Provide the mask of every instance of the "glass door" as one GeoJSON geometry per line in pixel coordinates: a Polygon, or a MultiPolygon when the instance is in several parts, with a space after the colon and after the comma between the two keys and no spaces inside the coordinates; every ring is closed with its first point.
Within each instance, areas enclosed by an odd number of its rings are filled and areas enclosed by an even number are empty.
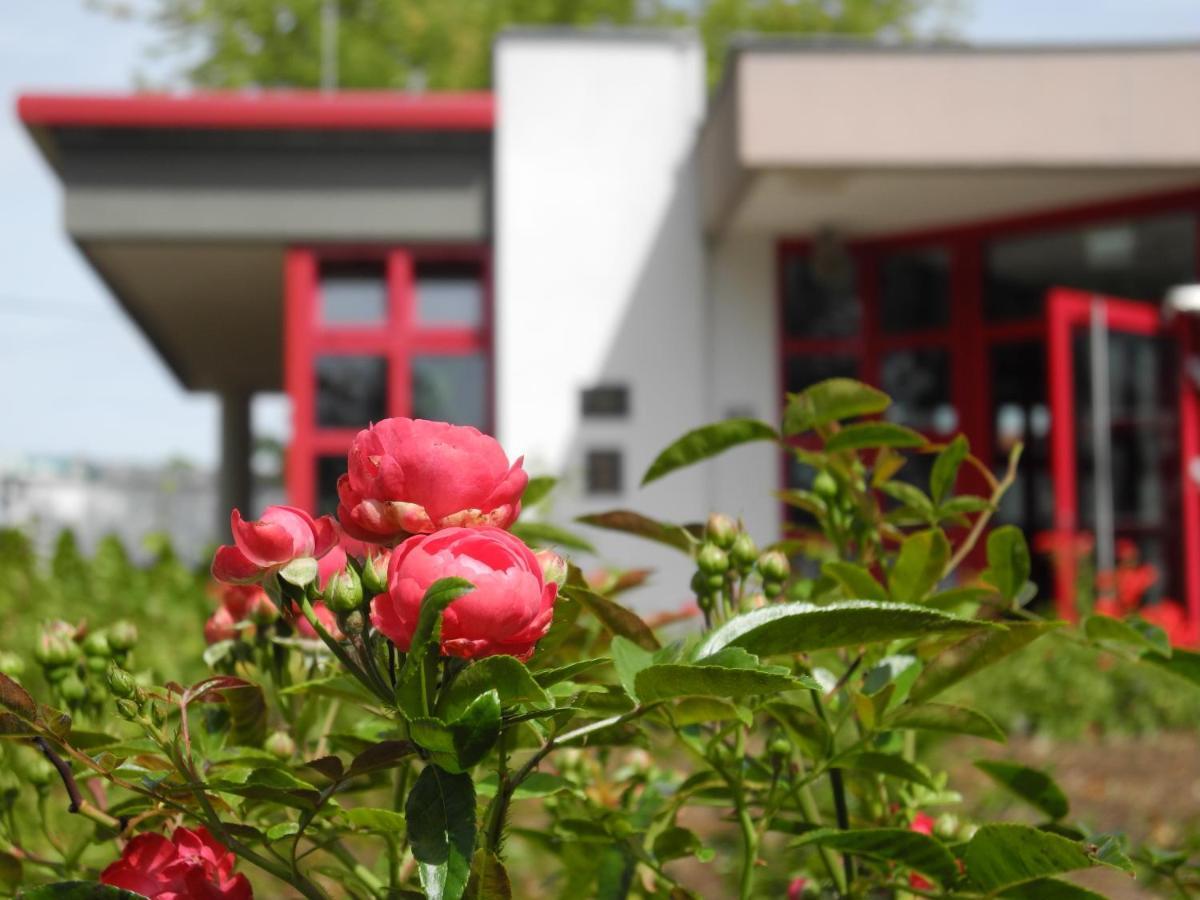
{"type": "Polygon", "coordinates": [[[1178,642],[1195,638],[1200,587],[1194,570],[1198,533],[1196,486],[1186,468],[1196,453],[1195,390],[1185,377],[1179,331],[1166,327],[1157,305],[1056,287],[1047,296],[1047,371],[1051,417],[1051,470],[1054,493],[1055,592],[1060,616],[1071,620],[1088,611],[1120,615],[1137,613],[1164,626],[1178,642]]]}

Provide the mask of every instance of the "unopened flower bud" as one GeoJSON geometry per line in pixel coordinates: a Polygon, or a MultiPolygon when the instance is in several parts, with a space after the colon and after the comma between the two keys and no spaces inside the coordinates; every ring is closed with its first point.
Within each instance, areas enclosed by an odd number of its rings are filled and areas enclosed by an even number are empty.
{"type": "Polygon", "coordinates": [[[34,649],[34,658],[43,666],[49,668],[64,666],[74,661],[78,652],[72,636],[75,629],[61,621],[48,624],[41,633],[34,649]]]}
{"type": "Polygon", "coordinates": [[[716,594],[722,590],[725,586],[725,576],[723,575],[714,574],[707,576],[707,582],[710,593],[716,594]]]}
{"type": "Polygon", "coordinates": [[[708,585],[708,578],[701,572],[697,571],[692,577],[691,582],[691,587],[694,593],[699,597],[703,599],[710,593],[710,589],[708,585]]]}
{"type": "Polygon", "coordinates": [[[769,754],[776,756],[786,756],[790,755],[792,748],[790,741],[783,737],[776,737],[769,743],[769,754]]]}
{"type": "Polygon", "coordinates": [[[837,483],[833,476],[827,471],[821,471],[816,474],[813,483],[813,492],[819,496],[826,499],[830,499],[836,496],[838,491],[837,483]]]}
{"type": "Polygon", "coordinates": [[[110,692],[117,698],[130,699],[136,694],[137,686],[132,674],[117,665],[113,664],[107,668],[106,679],[110,692]]]}
{"type": "Polygon", "coordinates": [[[153,724],[157,727],[161,727],[165,723],[166,715],[158,703],[149,703],[149,709],[150,717],[153,724]]]}
{"type": "Polygon", "coordinates": [[[568,570],[567,564],[559,555],[548,549],[536,550],[534,554],[541,568],[544,580],[547,584],[554,583],[561,587],[566,581],[568,570]]]}
{"type": "Polygon", "coordinates": [[[748,571],[755,563],[759,555],[757,546],[752,538],[747,533],[739,533],[733,543],[730,553],[733,564],[741,571],[748,571]]]}
{"type": "Polygon", "coordinates": [[[698,567],[700,571],[707,575],[717,575],[725,573],[729,567],[729,559],[724,550],[711,543],[706,543],[701,549],[697,558],[698,567]]]}
{"type": "Polygon", "coordinates": [[[127,620],[119,620],[108,628],[108,644],[112,650],[123,653],[132,649],[138,641],[138,632],[136,626],[127,620]]]}
{"type": "Polygon", "coordinates": [[[53,781],[57,772],[49,761],[41,757],[36,757],[28,762],[23,774],[27,781],[36,788],[45,787],[53,781]]]}
{"type": "Polygon", "coordinates": [[[790,564],[786,556],[781,551],[769,551],[758,557],[757,566],[760,574],[765,582],[783,583],[791,574],[790,564]]]}
{"type": "Polygon", "coordinates": [[[391,553],[390,549],[384,548],[370,547],[363,563],[361,580],[364,591],[370,595],[377,595],[387,592],[387,576],[391,553]]]}
{"type": "Polygon", "coordinates": [[[7,652],[0,652],[0,672],[13,678],[20,678],[25,670],[25,663],[23,658],[15,653],[7,652]]]}
{"type": "Polygon", "coordinates": [[[75,703],[82,702],[87,697],[87,689],[84,683],[73,670],[67,674],[59,684],[58,688],[63,699],[70,703],[75,703]]]}
{"type": "Polygon", "coordinates": [[[363,598],[363,591],[361,581],[353,566],[348,566],[334,573],[329,579],[323,592],[323,597],[326,605],[335,612],[342,613],[348,613],[359,608],[363,598]]]}
{"type": "Polygon", "coordinates": [[[288,760],[295,751],[295,742],[286,731],[275,731],[268,737],[264,746],[266,750],[280,760],[288,760]]]}
{"type": "Polygon", "coordinates": [[[366,622],[362,610],[357,607],[349,612],[338,613],[336,617],[338,630],[345,636],[354,637],[363,634],[366,622]]]}
{"type": "Polygon", "coordinates": [[[85,658],[85,664],[87,671],[101,675],[105,673],[109,664],[109,659],[97,656],[89,656],[85,658]]]}
{"type": "Polygon", "coordinates": [[[709,516],[706,525],[706,538],[718,547],[724,549],[729,549],[733,544],[738,532],[736,524],[726,515],[719,513],[714,513],[709,516]]]}
{"type": "Polygon", "coordinates": [[[773,599],[779,596],[783,591],[783,586],[777,582],[766,582],[763,586],[763,591],[765,596],[770,599],[773,599]]]}
{"type": "Polygon", "coordinates": [[[82,646],[86,656],[94,658],[108,658],[111,654],[111,649],[106,635],[102,632],[90,632],[84,640],[82,646]]]}
{"type": "Polygon", "coordinates": [[[119,699],[114,702],[118,713],[123,719],[132,721],[136,719],[139,713],[137,704],[131,700],[125,699],[119,699]]]}

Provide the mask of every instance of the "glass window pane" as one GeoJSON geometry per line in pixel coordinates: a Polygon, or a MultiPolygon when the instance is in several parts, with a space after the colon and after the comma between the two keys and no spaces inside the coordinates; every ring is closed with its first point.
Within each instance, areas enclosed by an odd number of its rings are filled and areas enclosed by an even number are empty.
{"type": "Polygon", "coordinates": [[[472,425],[484,431],[488,426],[486,358],[480,354],[461,355],[427,355],[414,357],[412,363],[413,391],[413,416],[420,418],[446,421],[463,425],[472,425]]]}
{"type": "Polygon", "coordinates": [[[881,293],[881,327],[886,334],[947,327],[950,320],[950,255],[944,248],[927,248],[893,253],[883,258],[880,269],[881,293]]]}
{"type": "Polygon", "coordinates": [[[1075,288],[1116,296],[1158,302],[1172,285],[1194,281],[1196,268],[1196,233],[1194,217],[1189,213],[1173,213],[1142,219],[1050,231],[993,241],[987,246],[985,254],[984,316],[991,320],[1010,320],[1041,316],[1046,291],[1054,285],[1075,288]]]}
{"type": "Polygon", "coordinates": [[[858,362],[856,358],[843,356],[821,356],[794,354],[787,357],[785,363],[785,390],[790,393],[798,392],[811,385],[827,379],[837,377],[856,378],[858,374],[858,362]]]}
{"type": "Polygon", "coordinates": [[[953,434],[958,428],[958,412],[951,400],[950,387],[950,358],[948,350],[940,348],[922,348],[891,351],[882,356],[880,388],[892,397],[893,402],[886,414],[888,419],[918,430],[940,436],[953,434]]]}
{"type": "Polygon", "coordinates": [[[387,417],[387,361],[380,356],[324,355],[316,359],[316,400],[317,426],[328,428],[360,428],[387,417]]]}
{"type": "Polygon", "coordinates": [[[482,325],[484,308],[481,274],[478,266],[469,264],[438,264],[422,263],[416,267],[416,296],[417,318],[421,325],[467,327],[476,328],[482,325]]]}
{"type": "Polygon", "coordinates": [[[814,250],[810,255],[787,258],[784,269],[784,315],[786,336],[808,338],[854,337],[859,333],[861,318],[861,304],[856,291],[853,262],[844,252],[814,250]]]}
{"type": "Polygon", "coordinates": [[[316,462],[316,515],[335,514],[338,506],[337,483],[340,476],[346,472],[347,466],[346,456],[344,454],[333,456],[318,456],[316,462]]]}
{"type": "Polygon", "coordinates": [[[381,263],[328,263],[321,266],[320,283],[320,301],[321,319],[324,324],[337,325],[378,325],[387,321],[387,285],[385,269],[381,263]]]}

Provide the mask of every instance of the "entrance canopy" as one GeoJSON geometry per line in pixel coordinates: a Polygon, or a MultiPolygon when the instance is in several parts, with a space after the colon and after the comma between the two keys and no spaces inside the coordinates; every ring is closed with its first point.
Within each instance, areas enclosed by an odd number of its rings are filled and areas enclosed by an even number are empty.
{"type": "Polygon", "coordinates": [[[1200,178],[1200,120],[1188,113],[1200,103],[1200,46],[1037,48],[885,47],[860,43],[836,44],[753,40],[737,47],[702,135],[698,152],[706,229],[712,234],[735,232],[805,234],[828,228],[851,237],[872,236],[1016,215],[1192,185],[1200,178]]]}
{"type": "Polygon", "coordinates": [[[19,100],[18,113],[64,185],[66,230],[186,388],[241,393],[283,388],[283,280],[285,247],[300,244],[363,245],[482,243],[488,241],[493,104],[491,94],[340,93],[331,95],[296,93],[100,96],[30,95],[19,100]]]}

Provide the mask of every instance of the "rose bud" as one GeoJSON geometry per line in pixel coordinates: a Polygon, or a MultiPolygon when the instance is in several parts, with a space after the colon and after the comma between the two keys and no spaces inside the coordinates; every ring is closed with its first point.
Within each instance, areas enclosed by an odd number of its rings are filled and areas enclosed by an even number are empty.
{"type": "Polygon", "coordinates": [[[62,680],[58,685],[58,689],[63,699],[70,703],[75,703],[83,701],[87,696],[87,689],[84,683],[75,672],[71,671],[62,680]]]}
{"type": "Polygon", "coordinates": [[[520,499],[528,480],[520,459],[510,465],[500,443],[472,427],[404,418],[389,418],[357,433],[348,456],[348,472],[338,480],[338,518],[347,533],[361,540],[392,546],[413,534],[430,533],[442,528],[492,526],[507,528],[519,516],[520,499]]]}
{"type": "Polygon", "coordinates": [[[759,554],[757,546],[749,534],[739,533],[734,541],[730,552],[731,560],[739,571],[746,572],[755,564],[759,554]]]}
{"type": "Polygon", "coordinates": [[[102,632],[91,632],[85,638],[82,645],[85,655],[89,657],[98,658],[108,658],[111,654],[111,649],[106,635],[102,632]]]}
{"type": "Polygon", "coordinates": [[[790,564],[786,556],[778,551],[768,551],[759,557],[757,563],[758,570],[764,581],[778,583],[785,581],[791,574],[790,564]]]}
{"type": "Polygon", "coordinates": [[[151,832],[139,834],[126,844],[121,857],[104,869],[99,882],[151,898],[205,898],[209,900],[252,900],[252,889],[244,875],[232,873],[237,860],[233,854],[214,839],[204,827],[191,829],[178,827],[169,841],[161,835],[151,832]]]}
{"type": "Polygon", "coordinates": [[[236,626],[236,622],[229,610],[222,606],[216,610],[206,623],[204,627],[204,637],[207,644],[213,644],[221,641],[237,639],[239,633],[236,626]]]}
{"type": "MultiPolygon", "coordinates": [[[[212,576],[223,583],[241,584],[259,581],[296,562],[321,559],[334,545],[338,537],[333,520],[327,516],[315,519],[303,510],[286,506],[267,507],[260,521],[245,521],[237,508],[231,513],[231,529],[235,544],[219,547],[212,562],[212,576]]],[[[315,576],[316,567],[314,563],[308,580],[315,576]]]]}
{"type": "Polygon", "coordinates": [[[119,620],[108,628],[108,645],[114,651],[120,653],[126,653],[134,647],[138,640],[138,632],[136,627],[133,623],[126,620],[119,620]]]}
{"type": "Polygon", "coordinates": [[[729,549],[733,544],[738,532],[736,524],[726,515],[719,513],[714,513],[709,516],[706,526],[706,536],[709,541],[722,549],[729,549]]]}
{"type": "Polygon", "coordinates": [[[78,651],[73,638],[75,628],[64,622],[58,621],[49,623],[45,626],[33,651],[34,658],[44,667],[51,668],[68,665],[76,659],[78,651]]]}
{"type": "Polygon", "coordinates": [[[107,669],[106,680],[110,691],[114,697],[125,699],[133,697],[137,690],[137,685],[131,673],[112,663],[107,669]]]}
{"type": "Polygon", "coordinates": [[[348,613],[358,608],[362,602],[363,592],[359,576],[352,566],[347,565],[344,569],[334,573],[328,581],[322,593],[326,605],[336,613],[348,613]]]}
{"type": "Polygon", "coordinates": [[[295,751],[295,742],[286,731],[274,731],[267,739],[264,746],[267,751],[280,760],[288,760],[295,751]]]}
{"type": "Polygon", "coordinates": [[[471,581],[475,589],[451,603],[444,612],[441,634],[443,654],[470,659],[505,653],[526,661],[551,624],[558,585],[546,582],[539,561],[521,540],[497,527],[448,528],[427,536],[413,537],[396,549],[389,565],[389,593],[375,597],[372,603],[372,624],[404,651],[408,651],[426,590],[438,579],[455,576],[471,581]]]}
{"type": "Polygon", "coordinates": [[[566,582],[568,571],[567,563],[559,555],[548,549],[541,549],[534,552],[535,557],[540,565],[544,580],[548,583],[553,583],[561,588],[566,582]]]}
{"type": "Polygon", "coordinates": [[[720,575],[726,572],[729,567],[728,555],[721,549],[713,544],[705,544],[701,549],[698,555],[697,560],[699,570],[707,575],[720,575]]]}
{"type": "Polygon", "coordinates": [[[0,651],[0,672],[14,679],[19,678],[23,675],[26,667],[24,660],[20,655],[10,652],[0,651]]]}
{"type": "Polygon", "coordinates": [[[373,596],[387,591],[387,572],[391,554],[390,548],[373,547],[368,550],[364,560],[361,577],[361,581],[365,592],[373,596]]]}

